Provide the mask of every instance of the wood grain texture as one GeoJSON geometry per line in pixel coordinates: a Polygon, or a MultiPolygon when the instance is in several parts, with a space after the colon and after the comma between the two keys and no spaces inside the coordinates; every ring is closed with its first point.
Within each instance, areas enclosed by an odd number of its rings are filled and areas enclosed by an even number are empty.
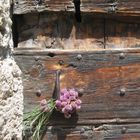
{"type": "Polygon", "coordinates": [[[78,23],[75,21],[75,17],[73,14],[69,13],[53,13],[49,12],[51,13],[31,14],[23,15],[15,17],[17,30],[16,37],[18,32],[18,46],[16,47],[23,48],[39,48],[62,49],[69,49],[67,50],[74,49],[86,50],[93,49],[100,49],[104,48],[104,20],[100,18],[96,18],[91,14],[85,15],[85,13],[82,17],[82,23],[78,23]]]}
{"type": "Polygon", "coordinates": [[[62,1],[58,0],[44,0],[39,4],[38,5],[37,1],[33,0],[15,0],[14,3],[14,14],[22,14],[35,12],[50,11],[67,11],[65,10],[71,11],[73,9],[74,11],[74,5],[72,1],[73,0],[60,0],[62,1]]]}
{"type": "Polygon", "coordinates": [[[44,97],[50,98],[53,92],[55,79],[55,74],[56,70],[61,69],[61,88],[71,88],[73,87],[82,92],[83,96],[81,98],[83,102],[81,110],[76,114],[68,121],[62,117],[64,116],[56,112],[55,116],[60,122],[53,120],[55,124],[64,124],[68,125],[77,123],[80,124],[110,123],[139,122],[140,111],[140,94],[140,50],[138,49],[133,50],[128,48],[128,50],[112,51],[107,50],[99,51],[90,51],[86,52],[82,51],[47,51],[43,50],[41,51],[33,50],[29,51],[24,50],[15,52],[15,58],[18,64],[23,72],[24,88],[25,104],[25,110],[30,109],[40,100],[44,97]],[[41,90],[42,96],[37,98],[35,94],[37,90],[41,90]],[[126,91],[124,96],[120,96],[120,93],[123,88],[126,91]],[[82,59],[78,61],[77,57],[78,53],[82,55],[82,59]],[[124,53],[124,58],[122,57],[122,53],[124,53]]]}
{"type": "Polygon", "coordinates": [[[106,26],[105,30],[106,30],[105,36],[106,42],[106,48],[113,48],[111,49],[120,48],[135,48],[140,47],[140,23],[135,23],[135,21],[140,21],[140,18],[132,19],[127,19],[125,20],[117,18],[119,19],[117,19],[113,18],[115,19],[110,19],[106,20],[106,25],[104,26],[106,26]]]}
{"type": "MultiPolygon", "coordinates": [[[[91,125],[73,126],[69,127],[70,126],[48,126],[46,133],[43,140],[139,140],[140,134],[140,124],[122,124],[120,125],[101,125],[97,126],[91,125]]],[[[27,140],[27,138],[25,139],[27,140]]]]}
{"type": "Polygon", "coordinates": [[[115,136],[111,138],[106,138],[103,140],[139,140],[140,138],[140,134],[136,134],[138,133],[134,134],[129,134],[121,136],[116,136],[115,138],[115,136]]]}
{"type": "MultiPolygon", "coordinates": [[[[84,12],[90,12],[106,14],[110,13],[114,13],[118,15],[120,15],[139,16],[140,14],[140,1],[138,0],[100,0],[81,0],[81,11],[84,12]]],[[[14,3],[14,14],[23,14],[33,12],[52,11],[74,11],[74,5],[72,0],[43,0],[37,7],[37,2],[36,4],[35,0],[15,0],[14,3]]]]}
{"type": "Polygon", "coordinates": [[[93,1],[87,0],[80,0],[82,1],[81,10],[82,11],[87,12],[104,13],[108,14],[107,13],[119,15],[135,16],[139,16],[140,14],[140,1],[138,0],[126,0],[128,1],[124,0],[91,0],[93,1]]]}
{"type": "Polygon", "coordinates": [[[77,23],[73,14],[69,13],[57,13],[52,12],[48,13],[34,14],[30,14],[15,16],[15,22],[14,27],[16,28],[14,34],[15,41],[18,48],[36,48],[45,49],[43,48],[66,50],[76,49],[88,51],[89,50],[108,48],[116,49],[117,48],[136,48],[140,47],[140,18],[138,17],[133,18],[127,17],[123,17],[115,18],[117,17],[107,18],[98,18],[91,14],[82,14],[82,23],[77,23]]]}

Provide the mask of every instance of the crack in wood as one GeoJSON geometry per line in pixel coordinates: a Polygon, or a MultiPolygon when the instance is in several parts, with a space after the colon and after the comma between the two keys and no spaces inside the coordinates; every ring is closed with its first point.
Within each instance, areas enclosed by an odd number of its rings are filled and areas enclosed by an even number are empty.
{"type": "Polygon", "coordinates": [[[80,7],[81,1],[79,0],[73,0],[75,7],[75,15],[77,22],[81,22],[81,12],[80,7]]]}

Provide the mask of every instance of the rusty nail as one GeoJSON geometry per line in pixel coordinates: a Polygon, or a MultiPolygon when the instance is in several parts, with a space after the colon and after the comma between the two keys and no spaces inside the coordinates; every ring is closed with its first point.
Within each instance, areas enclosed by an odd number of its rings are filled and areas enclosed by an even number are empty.
{"type": "Polygon", "coordinates": [[[126,134],[126,127],[123,127],[121,131],[123,135],[125,132],[126,134]]]}
{"type": "Polygon", "coordinates": [[[120,54],[119,58],[122,59],[126,58],[125,57],[125,54],[124,53],[120,53],[120,54]]]}
{"type": "Polygon", "coordinates": [[[83,59],[82,58],[82,55],[80,54],[78,54],[76,58],[79,60],[83,59]]]}
{"type": "Polygon", "coordinates": [[[36,92],[36,96],[39,97],[41,96],[41,90],[39,90],[36,92]]]}
{"type": "Polygon", "coordinates": [[[127,89],[123,88],[121,89],[120,90],[120,96],[124,96],[126,92],[126,90],[127,89]]]}
{"type": "Polygon", "coordinates": [[[58,64],[59,62],[59,65],[63,65],[64,63],[64,61],[63,60],[59,60],[58,64]]]}

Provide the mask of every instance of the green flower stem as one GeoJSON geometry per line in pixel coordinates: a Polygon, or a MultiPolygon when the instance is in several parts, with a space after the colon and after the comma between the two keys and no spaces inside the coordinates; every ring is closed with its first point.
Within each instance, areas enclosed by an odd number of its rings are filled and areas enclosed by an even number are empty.
{"type": "Polygon", "coordinates": [[[47,104],[48,108],[49,106],[49,110],[48,112],[44,112],[40,110],[40,106],[36,107],[33,111],[26,113],[25,114],[24,119],[23,121],[25,126],[31,126],[29,127],[33,130],[32,139],[33,140],[41,140],[41,139],[43,136],[45,130],[45,126],[49,123],[49,120],[51,116],[53,111],[55,108],[55,101],[54,99],[50,99],[47,104]]]}

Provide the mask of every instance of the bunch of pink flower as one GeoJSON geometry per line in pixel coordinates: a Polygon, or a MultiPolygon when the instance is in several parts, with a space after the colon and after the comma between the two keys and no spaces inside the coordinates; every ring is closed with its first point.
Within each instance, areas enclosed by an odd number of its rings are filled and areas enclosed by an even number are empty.
{"type": "Polygon", "coordinates": [[[76,91],[74,90],[76,89],[72,89],[66,90],[68,89],[63,89],[63,91],[62,89],[60,93],[60,97],[57,101],[56,99],[56,109],[62,113],[64,113],[65,118],[70,118],[72,113],[76,112],[75,111],[80,109],[81,107],[81,103],[82,103],[78,96],[78,92],[76,91]]]}
{"type": "Polygon", "coordinates": [[[52,112],[55,108],[55,100],[52,98],[47,101],[46,99],[41,100],[40,103],[40,109],[42,112],[51,113],[52,113],[52,112]]]}
{"type": "Polygon", "coordinates": [[[44,100],[41,100],[40,105],[40,110],[44,112],[49,112],[50,109],[49,108],[48,103],[46,99],[42,99],[44,100]]]}

